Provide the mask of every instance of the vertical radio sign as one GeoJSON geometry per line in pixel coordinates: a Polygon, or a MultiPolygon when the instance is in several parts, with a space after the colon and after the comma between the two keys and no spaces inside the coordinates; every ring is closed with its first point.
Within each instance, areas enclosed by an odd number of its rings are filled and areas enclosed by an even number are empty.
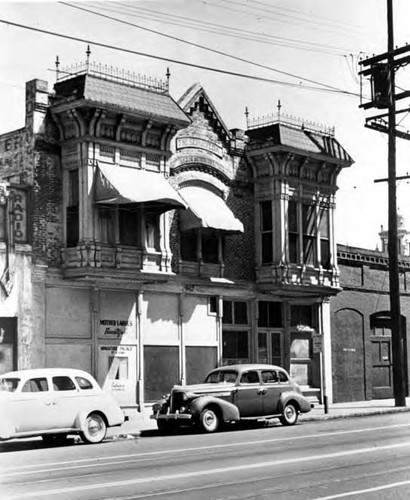
{"type": "Polygon", "coordinates": [[[12,236],[14,243],[27,243],[27,194],[25,190],[12,187],[14,188],[10,188],[11,194],[11,218],[10,222],[12,234],[12,236]]]}

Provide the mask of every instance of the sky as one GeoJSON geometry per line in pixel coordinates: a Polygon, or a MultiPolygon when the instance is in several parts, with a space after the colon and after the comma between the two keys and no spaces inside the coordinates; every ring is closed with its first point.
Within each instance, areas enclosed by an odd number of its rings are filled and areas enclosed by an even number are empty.
{"type": "MultiPolygon", "coordinates": [[[[388,227],[388,203],[387,182],[373,182],[388,176],[388,135],[364,128],[366,117],[383,112],[375,109],[365,111],[360,108],[359,59],[387,51],[387,0],[134,0],[130,2],[114,1],[31,1],[21,2],[0,0],[0,134],[24,126],[25,83],[35,78],[47,80],[51,91],[55,80],[55,61],[58,54],[61,67],[85,61],[88,41],[91,49],[90,61],[109,65],[162,79],[170,68],[170,93],[176,100],[195,82],[201,83],[228,128],[246,128],[245,107],[252,119],[276,112],[279,99],[282,113],[335,127],[336,137],[356,163],[339,174],[335,222],[337,243],[372,249],[380,246],[378,232],[388,227]],[[35,31],[28,28],[53,32],[79,39],[73,40],[35,31]],[[101,46],[125,49],[129,52],[101,46]]],[[[400,47],[410,42],[410,0],[393,0],[395,46],[400,47]]],[[[398,210],[410,231],[410,179],[396,182],[398,210]]],[[[397,176],[410,175],[410,141],[397,139],[397,176]]],[[[400,91],[407,89],[410,69],[403,67],[396,72],[396,83],[400,91]]],[[[401,113],[397,119],[404,131],[410,128],[410,113],[401,113]]],[[[368,83],[363,81],[364,102],[368,102],[369,90],[368,83]]],[[[406,98],[397,103],[397,109],[406,108],[406,98]]]]}

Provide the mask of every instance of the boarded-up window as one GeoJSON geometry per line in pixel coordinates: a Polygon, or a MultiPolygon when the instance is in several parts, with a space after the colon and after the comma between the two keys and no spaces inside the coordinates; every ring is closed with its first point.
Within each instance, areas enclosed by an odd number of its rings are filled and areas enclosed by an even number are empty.
{"type": "Polygon", "coordinates": [[[170,392],[171,387],[179,382],[179,350],[178,346],[144,346],[144,375],[145,385],[144,389],[146,402],[152,402],[161,399],[162,395],[170,392]]]}

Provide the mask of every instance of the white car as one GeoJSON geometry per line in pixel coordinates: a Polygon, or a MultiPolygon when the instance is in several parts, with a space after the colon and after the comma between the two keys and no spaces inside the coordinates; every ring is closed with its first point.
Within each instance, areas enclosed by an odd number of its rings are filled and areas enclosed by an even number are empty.
{"type": "Polygon", "coordinates": [[[43,440],[49,443],[56,443],[65,440],[68,434],[79,434],[85,443],[99,443],[105,438],[107,427],[118,426],[124,422],[124,414],[115,399],[108,393],[104,392],[93,377],[86,372],[75,369],[66,369],[46,368],[8,372],[0,376],[0,440],[37,436],[42,436],[43,440]]]}

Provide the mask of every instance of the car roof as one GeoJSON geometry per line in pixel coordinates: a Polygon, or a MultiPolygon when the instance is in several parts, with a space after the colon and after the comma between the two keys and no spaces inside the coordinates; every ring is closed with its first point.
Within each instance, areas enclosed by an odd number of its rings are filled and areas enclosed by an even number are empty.
{"type": "Polygon", "coordinates": [[[217,368],[211,371],[221,370],[223,371],[236,370],[240,372],[247,370],[254,369],[254,370],[267,369],[281,370],[286,372],[287,371],[283,368],[277,365],[265,364],[253,364],[249,363],[247,364],[243,364],[227,365],[217,368]]]}
{"type": "Polygon", "coordinates": [[[39,368],[33,369],[21,370],[13,371],[1,374],[0,378],[9,377],[31,377],[53,375],[61,375],[82,376],[94,378],[87,372],[82,370],[70,368],[39,368]]]}

